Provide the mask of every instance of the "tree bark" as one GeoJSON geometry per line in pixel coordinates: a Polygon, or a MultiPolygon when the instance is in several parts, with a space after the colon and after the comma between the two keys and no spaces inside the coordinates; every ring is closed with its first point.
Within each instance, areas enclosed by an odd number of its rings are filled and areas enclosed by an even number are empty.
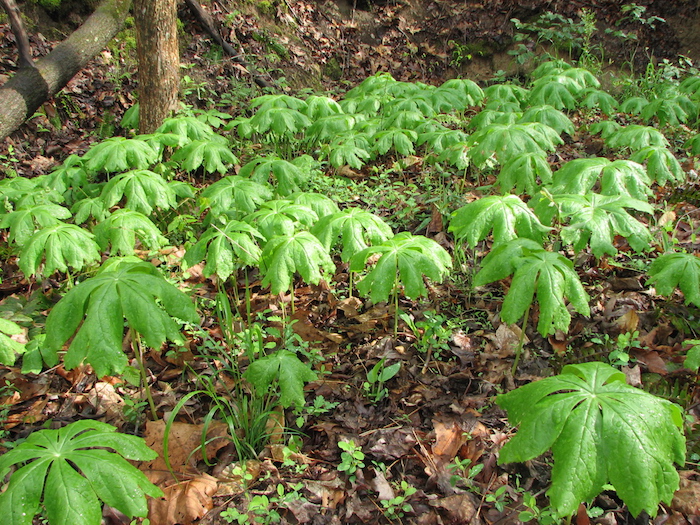
{"type": "Polygon", "coordinates": [[[14,0],[0,0],[1,3],[8,16],[13,33],[17,44],[18,52],[18,64],[20,68],[34,67],[28,36],[24,27],[19,8],[14,0]]]}
{"type": "Polygon", "coordinates": [[[92,15],[73,33],[65,40],[59,44],[46,56],[35,62],[35,68],[22,68],[0,88],[0,141],[15,130],[27,119],[47,100],[63,88],[93,57],[99,53],[121,28],[132,0],[103,0],[92,15]]]}
{"type": "Polygon", "coordinates": [[[179,81],[179,53],[177,33],[177,0],[134,0],[134,19],[136,31],[138,65],[139,77],[138,82],[139,104],[139,132],[145,134],[154,132],[170,114],[177,109],[179,81]]]}

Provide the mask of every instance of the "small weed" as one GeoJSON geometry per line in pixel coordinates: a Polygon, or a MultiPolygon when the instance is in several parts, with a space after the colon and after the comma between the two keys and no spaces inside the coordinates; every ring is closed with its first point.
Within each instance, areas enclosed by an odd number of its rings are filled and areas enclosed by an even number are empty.
{"type": "Polygon", "coordinates": [[[355,444],[354,440],[349,440],[347,441],[338,441],[338,447],[343,451],[341,454],[341,462],[338,467],[338,471],[347,473],[351,482],[355,482],[356,478],[355,473],[366,466],[364,462],[365,456],[360,447],[355,444]]]}

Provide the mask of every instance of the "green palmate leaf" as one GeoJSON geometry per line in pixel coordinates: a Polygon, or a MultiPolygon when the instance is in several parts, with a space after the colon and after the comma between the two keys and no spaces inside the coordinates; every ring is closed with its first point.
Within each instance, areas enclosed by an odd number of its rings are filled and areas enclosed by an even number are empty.
{"type": "Polygon", "coordinates": [[[673,463],[683,466],[685,459],[685,440],[682,434],[683,421],[681,407],[626,384],[624,374],[606,364],[594,362],[566,366],[560,375],[543,379],[497,397],[496,402],[507,411],[510,422],[520,427],[518,433],[501,449],[499,463],[520,462],[535,458],[551,448],[553,453],[552,483],[548,493],[552,506],[561,518],[575,514],[581,502],[589,502],[604,489],[604,485],[610,483],[635,517],[644,511],[655,517],[660,501],[670,503],[679,484],[679,477],[673,463]]]}
{"type": "Polygon", "coordinates": [[[309,179],[310,173],[301,166],[299,166],[292,162],[272,157],[259,157],[249,162],[242,167],[239,172],[239,176],[252,179],[252,180],[261,184],[267,183],[273,177],[277,183],[277,192],[281,195],[288,195],[295,192],[301,191],[300,187],[309,179]]]}
{"type": "Polygon", "coordinates": [[[662,186],[669,182],[674,183],[683,183],[686,179],[686,175],[681,166],[678,160],[671,151],[664,147],[654,146],[648,146],[637,151],[631,155],[630,160],[641,163],[646,163],[648,176],[662,186]]]}
{"type": "Polygon", "coordinates": [[[42,183],[43,186],[63,194],[70,188],[80,188],[88,184],[88,175],[83,165],[83,159],[73,153],[67,157],[60,166],[55,169],[46,177],[42,183]]]}
{"type": "Polygon", "coordinates": [[[116,427],[97,421],[81,420],[57,430],[46,429],[34,432],[27,439],[0,458],[0,472],[4,472],[12,465],[19,467],[11,476],[7,490],[0,495],[0,510],[7,525],[31,525],[42,504],[50,525],[95,525],[101,522],[103,502],[130,517],[145,517],[148,512],[145,496],[162,497],[162,491],[147,480],[145,475],[126,460],[152,460],[158,455],[145,445],[143,438],[116,433],[116,427]]]}
{"type": "Polygon", "coordinates": [[[555,195],[554,199],[560,208],[560,217],[568,219],[569,225],[562,229],[561,236],[564,242],[572,244],[575,250],[580,251],[589,243],[592,253],[597,257],[601,257],[605,254],[613,255],[618,252],[613,242],[617,235],[625,237],[634,250],[640,252],[650,249],[652,237],[647,227],[628,213],[626,207],[645,213],[653,214],[653,207],[645,202],[625,196],[607,196],[590,193],[586,195],[555,195]]]}
{"type": "Polygon", "coordinates": [[[109,210],[105,202],[100,195],[95,197],[85,197],[76,202],[71,209],[71,211],[74,215],[73,220],[75,224],[84,224],[91,218],[98,222],[107,218],[110,214],[109,210]]]}
{"type": "Polygon", "coordinates": [[[312,125],[306,131],[306,137],[310,139],[315,143],[320,144],[325,143],[332,139],[350,132],[355,125],[356,120],[354,116],[345,114],[336,114],[316,119],[312,125]]]}
{"type": "Polygon", "coordinates": [[[290,137],[307,128],[312,124],[311,120],[305,115],[297,110],[284,107],[271,107],[263,108],[261,107],[249,121],[250,128],[254,133],[263,134],[268,132],[279,137],[290,137]]]}
{"type": "Polygon", "coordinates": [[[156,131],[157,134],[173,134],[183,139],[183,143],[192,141],[207,140],[215,136],[216,134],[211,126],[202,120],[193,116],[181,115],[166,118],[163,123],[156,131]]]}
{"type": "Polygon", "coordinates": [[[325,195],[312,192],[299,192],[289,195],[287,198],[295,204],[307,207],[313,210],[320,219],[328,215],[331,215],[340,211],[335,201],[325,195]]]}
{"type": "Polygon", "coordinates": [[[449,231],[455,234],[456,239],[465,241],[472,249],[493,230],[494,243],[501,243],[520,237],[528,238],[540,242],[549,228],[542,225],[537,217],[520,198],[514,195],[490,196],[481,198],[460,208],[453,213],[450,222],[449,231]]]}
{"type": "Polygon", "coordinates": [[[157,350],[167,340],[179,343],[182,339],[178,324],[173,318],[193,323],[200,322],[193,304],[188,296],[166,281],[153,265],[133,257],[107,259],[95,276],[81,283],[69,291],[52,309],[46,321],[45,357],[48,364],[52,366],[58,363],[58,353],[69,338],[73,338],[64,359],[67,370],[86,362],[92,366],[98,377],[122,373],[128,363],[122,349],[124,318],[132,329],[141,334],[147,345],[157,350]]]}
{"type": "Polygon", "coordinates": [[[546,156],[541,152],[533,152],[531,153],[525,153],[519,156],[514,157],[504,164],[497,177],[497,183],[500,187],[501,193],[506,193],[515,189],[516,194],[522,194],[533,195],[538,191],[539,185],[538,179],[543,184],[550,184],[552,180],[552,172],[546,156]]]}
{"type": "Polygon", "coordinates": [[[603,157],[595,157],[593,158],[587,158],[573,159],[565,164],[553,174],[552,187],[552,193],[571,194],[584,194],[591,190],[599,180],[603,169],[611,164],[611,161],[603,157]]]}
{"type": "MultiPolygon", "coordinates": [[[[433,117],[436,113],[432,103],[428,98],[435,90],[434,89],[413,95],[406,95],[387,102],[382,106],[382,112],[390,120],[392,115],[399,113],[409,113],[413,114],[417,122],[426,122],[426,118],[420,118],[414,115],[420,114],[423,117],[433,117]]],[[[407,127],[413,129],[413,127],[396,124],[399,127],[407,127]]],[[[414,117],[409,117],[409,120],[413,120],[414,117]]],[[[406,117],[400,117],[400,121],[406,117]]]]}
{"type": "Polygon", "coordinates": [[[435,111],[461,111],[469,107],[479,105],[485,97],[484,91],[474,81],[467,79],[462,78],[458,79],[450,79],[431,92],[430,98],[435,111]]]}
{"type": "Polygon", "coordinates": [[[687,97],[682,95],[668,98],[663,96],[653,100],[642,109],[641,114],[642,119],[648,122],[656,118],[661,126],[670,125],[676,126],[696,120],[698,116],[698,106],[687,97]]]}
{"type": "Polygon", "coordinates": [[[696,75],[692,75],[683,80],[679,86],[680,91],[696,98],[700,95],[700,76],[696,75]]]}
{"type": "Polygon", "coordinates": [[[466,141],[468,135],[462,131],[449,129],[443,126],[440,126],[435,129],[428,131],[420,132],[418,136],[417,145],[422,145],[427,143],[431,148],[431,152],[439,155],[448,147],[457,143],[466,141]]]}
{"type": "Polygon", "coordinates": [[[414,145],[418,139],[417,133],[414,130],[395,128],[378,132],[375,136],[376,141],[373,147],[375,151],[382,155],[386,154],[389,150],[393,150],[398,153],[405,156],[412,155],[415,153],[414,145]]]}
{"type": "Polygon", "coordinates": [[[120,137],[112,137],[92,146],[83,157],[85,169],[90,173],[106,172],[110,173],[126,171],[134,169],[144,169],[160,161],[160,153],[145,141],[137,138],[131,139],[120,137]]]}
{"type": "Polygon", "coordinates": [[[302,231],[295,234],[275,237],[268,241],[263,248],[260,264],[261,270],[264,276],[262,283],[263,286],[271,285],[271,293],[278,294],[290,290],[294,274],[298,272],[307,283],[318,284],[322,276],[321,271],[330,272],[335,271],[335,266],[328,252],[316,237],[307,231],[302,231]]]}
{"type": "Polygon", "coordinates": [[[338,168],[346,164],[352,168],[357,169],[361,169],[365,161],[371,158],[370,151],[371,147],[367,138],[364,134],[350,134],[347,136],[336,139],[330,146],[329,160],[332,166],[338,168]]]}
{"type": "Polygon", "coordinates": [[[574,67],[563,59],[548,59],[535,68],[530,74],[531,79],[540,79],[547,76],[556,75],[561,73],[574,67]]]}
{"type": "Polygon", "coordinates": [[[65,207],[55,204],[41,204],[17,210],[4,215],[0,216],[0,228],[9,228],[10,231],[8,240],[19,246],[23,246],[36,231],[41,228],[45,228],[59,223],[60,219],[67,219],[71,217],[70,211],[65,207]]]}
{"type": "Polygon", "coordinates": [[[356,253],[370,245],[379,244],[393,237],[393,230],[380,217],[359,208],[349,208],[334,214],[325,216],[314,225],[311,231],[321,242],[328,251],[340,240],[343,247],[341,258],[343,262],[347,262],[356,253]]]}
{"type": "Polygon", "coordinates": [[[421,111],[413,110],[404,110],[392,111],[392,109],[387,109],[383,114],[384,116],[382,125],[385,130],[390,130],[393,128],[408,130],[414,130],[421,124],[423,124],[428,121],[421,111]]]}
{"type": "Polygon", "coordinates": [[[591,134],[596,134],[600,133],[602,138],[605,139],[614,134],[623,127],[620,124],[614,121],[608,120],[604,120],[602,121],[594,122],[589,129],[591,134]]]}
{"type": "Polygon", "coordinates": [[[650,187],[651,181],[644,166],[631,160],[624,160],[620,159],[613,162],[603,168],[601,180],[600,193],[604,195],[613,195],[628,196],[638,200],[642,200],[646,201],[652,194],[650,187]]]}
{"type": "Polygon", "coordinates": [[[583,90],[574,81],[562,79],[561,83],[558,75],[557,78],[549,77],[545,77],[534,84],[529,96],[528,101],[529,105],[534,106],[548,105],[560,110],[562,109],[575,110],[577,105],[575,96],[578,96],[583,90]]]}
{"type": "Polygon", "coordinates": [[[279,386],[279,403],[285,408],[292,406],[299,408],[303,407],[305,403],[303,388],[305,383],[316,380],[318,375],[306,364],[301,361],[296,354],[287,350],[279,350],[271,354],[256,360],[250,364],[243,377],[254,386],[259,395],[264,395],[272,388],[279,386]]]}
{"type": "Polygon", "coordinates": [[[442,247],[432,240],[422,236],[415,236],[407,232],[402,232],[381,244],[365,248],[354,255],[350,261],[350,271],[357,272],[364,270],[368,259],[373,254],[382,254],[375,266],[357,285],[358,291],[364,295],[369,295],[373,302],[386,301],[399,282],[403,284],[405,296],[412,299],[427,294],[423,275],[436,282],[441,282],[452,267],[451,257],[442,247]]]}
{"type": "Polygon", "coordinates": [[[0,215],[11,209],[18,202],[24,197],[36,191],[39,181],[36,179],[28,179],[24,177],[18,176],[17,177],[5,178],[0,180],[0,206],[0,215]]]}
{"type": "Polygon", "coordinates": [[[17,354],[21,354],[25,352],[25,345],[12,339],[11,336],[23,334],[24,330],[22,327],[11,321],[0,317],[0,363],[10,366],[14,364],[17,354]]]}
{"type": "Polygon", "coordinates": [[[520,154],[553,151],[557,144],[563,143],[557,132],[548,126],[537,122],[507,125],[493,124],[472,134],[466,144],[472,147],[468,155],[477,166],[483,166],[493,155],[502,164],[520,154]]]}
{"type": "Polygon", "coordinates": [[[214,214],[219,215],[234,210],[241,216],[254,212],[259,205],[274,197],[269,185],[256,182],[240,176],[227,176],[207,187],[200,195],[200,204],[204,207],[210,207],[214,214]]]}
{"type": "Polygon", "coordinates": [[[581,93],[581,101],[578,105],[589,109],[598,108],[604,115],[611,115],[617,112],[618,104],[614,97],[605,91],[594,88],[588,88],[581,93]]]}
{"type": "Polygon", "coordinates": [[[166,209],[175,208],[176,204],[175,194],[162,176],[150,170],[138,169],[119,174],[110,179],[103,188],[102,197],[106,206],[110,208],[118,203],[125,197],[127,208],[147,215],[151,214],[154,208],[166,209]]]}
{"type": "Polygon", "coordinates": [[[233,154],[227,141],[216,135],[207,139],[199,140],[195,140],[186,145],[174,153],[170,160],[180,163],[180,165],[185,171],[192,172],[201,167],[208,173],[218,172],[222,174],[227,172],[229,167],[234,164],[238,163],[238,158],[233,154]],[[214,140],[216,137],[223,140],[214,140]]]}
{"type": "Polygon", "coordinates": [[[168,241],[148,217],[139,212],[120,208],[97,225],[94,230],[96,240],[101,250],[105,250],[111,245],[110,254],[133,255],[137,237],[149,250],[157,250],[168,244],[168,241]]]}
{"type": "Polygon", "coordinates": [[[255,266],[259,262],[261,251],[256,242],[264,238],[261,233],[249,224],[239,221],[232,220],[227,222],[222,228],[214,225],[206,231],[195,245],[188,249],[183,260],[185,269],[191,267],[205,259],[206,263],[203,273],[207,278],[215,273],[221,280],[225,281],[237,269],[243,266],[255,266]]]}
{"type": "Polygon", "coordinates": [[[633,96],[623,101],[620,107],[621,112],[637,115],[641,114],[644,109],[650,102],[644,97],[640,96],[633,96]]]}
{"type": "Polygon", "coordinates": [[[567,331],[572,317],[563,299],[568,298],[575,310],[584,315],[589,315],[588,297],[573,267],[573,263],[562,255],[544,250],[538,243],[529,239],[517,239],[497,246],[482,261],[480,270],[474,278],[474,286],[480,286],[506,277],[513,274],[513,279],[501,311],[501,319],[507,323],[515,323],[528,311],[536,294],[540,310],[537,328],[540,334],[546,336],[558,330],[567,331]]]}
{"type": "Polygon", "coordinates": [[[604,137],[606,145],[611,148],[628,148],[633,151],[637,151],[649,146],[665,147],[669,146],[668,142],[662,133],[658,130],[652,127],[637,125],[629,125],[624,127],[621,127],[606,137],[604,137]]]}
{"type": "Polygon", "coordinates": [[[501,84],[495,84],[484,89],[484,94],[489,101],[496,101],[516,104],[522,108],[529,95],[529,90],[517,85],[499,83],[501,84]]]}
{"type": "MultiPolygon", "coordinates": [[[[684,147],[690,149],[692,154],[696,155],[700,154],[700,134],[695,134],[685,142],[684,147]]],[[[1,196],[1,189],[0,194],[1,196]]]]}
{"type": "Polygon", "coordinates": [[[522,116],[519,121],[520,123],[539,122],[548,126],[555,130],[560,135],[566,133],[571,136],[574,134],[574,126],[571,120],[562,112],[549,105],[531,106],[522,116]]]}
{"type": "Polygon", "coordinates": [[[467,142],[458,142],[448,147],[439,155],[438,160],[439,162],[447,161],[453,166],[461,170],[466,170],[470,163],[470,159],[469,154],[472,148],[467,142]]]}
{"type": "Polygon", "coordinates": [[[484,108],[484,109],[473,117],[472,117],[467,126],[468,129],[481,130],[491,125],[496,124],[509,125],[517,123],[522,116],[522,113],[518,111],[508,111],[510,110],[484,108]]]}
{"type": "Polygon", "coordinates": [[[306,101],[300,99],[295,97],[283,94],[270,94],[257,97],[251,100],[249,107],[250,109],[259,108],[259,110],[264,110],[270,108],[288,108],[296,110],[305,111],[308,105],[306,101]]]}
{"type": "Polygon", "coordinates": [[[306,98],[306,107],[302,108],[302,112],[313,121],[322,118],[343,113],[341,106],[336,101],[329,97],[312,95],[306,98]]]}
{"type": "Polygon", "coordinates": [[[297,230],[302,228],[307,229],[318,220],[318,216],[308,207],[296,204],[291,201],[279,199],[263,203],[259,210],[245,217],[245,221],[251,224],[255,224],[264,237],[269,240],[276,236],[290,236],[297,230]]]}
{"type": "Polygon", "coordinates": [[[700,258],[692,254],[684,253],[667,253],[656,258],[649,268],[650,282],[655,287],[658,294],[671,297],[676,287],[680,288],[685,297],[686,303],[690,303],[700,307],[700,258]]]}
{"type": "Polygon", "coordinates": [[[38,274],[42,259],[45,260],[44,267],[41,273],[47,277],[57,270],[65,272],[69,267],[79,271],[99,259],[98,246],[91,233],[75,225],[63,223],[57,223],[40,230],[33,235],[24,246],[20,254],[19,266],[26,276],[38,274]]]}

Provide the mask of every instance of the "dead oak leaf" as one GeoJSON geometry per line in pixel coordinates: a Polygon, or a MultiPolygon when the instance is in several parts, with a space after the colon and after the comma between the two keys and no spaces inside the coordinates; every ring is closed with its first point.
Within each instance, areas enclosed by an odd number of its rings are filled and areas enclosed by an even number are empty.
{"type": "MultiPolygon", "coordinates": [[[[148,502],[149,512],[148,517],[152,525],[190,525],[201,518],[214,507],[212,497],[216,492],[218,484],[216,479],[206,474],[201,475],[188,480],[178,482],[166,487],[162,487],[162,477],[153,472],[145,473],[153,483],[159,482],[164,494],[163,498],[151,498],[148,502]]],[[[166,471],[165,475],[171,478],[166,471]]]]}

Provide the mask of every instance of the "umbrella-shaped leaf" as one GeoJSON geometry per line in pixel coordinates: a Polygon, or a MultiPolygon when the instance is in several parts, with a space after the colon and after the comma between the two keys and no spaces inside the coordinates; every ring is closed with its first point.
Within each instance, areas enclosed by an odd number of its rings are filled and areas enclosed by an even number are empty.
{"type": "Polygon", "coordinates": [[[472,147],[469,153],[471,160],[478,166],[483,166],[493,155],[502,164],[518,155],[525,153],[531,153],[553,151],[557,144],[563,143],[557,132],[548,126],[537,122],[507,125],[497,124],[490,125],[472,134],[466,144],[472,147]]]}
{"type": "Polygon", "coordinates": [[[157,350],[167,340],[181,343],[182,339],[176,318],[193,323],[199,322],[193,303],[188,296],[166,281],[154,265],[132,257],[107,259],[95,276],[84,281],[70,290],[52,309],[46,321],[45,357],[51,366],[58,363],[58,353],[69,338],[73,338],[64,359],[67,370],[86,362],[92,366],[98,377],[122,373],[128,363],[122,349],[122,345],[125,317],[129,326],[141,334],[146,344],[157,350]]]}
{"type": "Polygon", "coordinates": [[[67,219],[71,217],[70,211],[65,207],[55,204],[42,204],[16,210],[7,214],[0,216],[0,228],[9,228],[10,231],[8,240],[19,246],[23,246],[38,229],[43,228],[57,224],[62,219],[67,219]]]}
{"type": "Polygon", "coordinates": [[[381,218],[367,211],[356,208],[349,208],[334,214],[324,217],[314,225],[311,231],[329,251],[336,244],[339,239],[343,247],[341,258],[343,262],[347,262],[356,253],[370,245],[379,244],[393,237],[393,230],[381,218]]]}
{"type": "Polygon", "coordinates": [[[111,178],[103,188],[102,197],[106,206],[110,208],[118,203],[124,198],[126,199],[126,208],[148,215],[152,214],[153,208],[168,209],[176,207],[175,194],[162,176],[152,171],[144,169],[139,169],[125,172],[111,178]]]}
{"type": "Polygon", "coordinates": [[[609,159],[602,157],[587,158],[573,159],[565,164],[553,174],[553,193],[570,194],[584,194],[592,189],[599,180],[603,169],[612,163],[609,159]]]}
{"type": "Polygon", "coordinates": [[[396,128],[378,132],[375,136],[376,142],[373,149],[382,155],[386,154],[389,150],[393,150],[398,153],[405,156],[411,155],[415,153],[414,144],[418,141],[418,136],[416,132],[408,129],[396,128]]]}
{"type": "Polygon", "coordinates": [[[521,194],[534,195],[538,190],[540,184],[549,184],[552,180],[552,171],[545,155],[541,152],[533,152],[531,153],[525,153],[519,156],[514,157],[503,165],[497,177],[497,183],[500,187],[501,193],[507,193],[515,189],[516,194],[521,194]]]}
{"type": "Polygon", "coordinates": [[[684,295],[687,303],[691,303],[700,307],[700,258],[693,254],[683,253],[667,253],[656,258],[649,268],[650,283],[654,285],[658,294],[665,296],[671,296],[676,287],[680,288],[684,295]]]}
{"type": "Polygon", "coordinates": [[[145,141],[137,138],[131,139],[120,137],[112,137],[92,146],[83,157],[85,169],[91,173],[106,172],[110,173],[126,171],[136,169],[146,169],[160,160],[160,153],[145,141]]]}
{"type": "Polygon", "coordinates": [[[300,185],[302,185],[309,179],[309,172],[291,162],[277,158],[271,157],[259,157],[249,162],[240,169],[239,176],[252,179],[252,180],[261,184],[268,183],[271,177],[277,181],[277,190],[280,195],[288,195],[295,192],[300,191],[300,185]]]}
{"type": "Polygon", "coordinates": [[[560,135],[564,132],[573,137],[574,132],[574,126],[571,120],[562,112],[548,105],[530,107],[522,116],[519,121],[520,123],[535,122],[539,122],[548,126],[555,130],[560,135]]]}
{"type": "Polygon", "coordinates": [[[510,423],[520,426],[517,434],[501,449],[499,463],[520,462],[535,458],[551,448],[553,453],[552,483],[548,493],[552,506],[561,518],[574,515],[582,502],[590,501],[603,491],[605,483],[611,483],[634,517],[644,511],[654,516],[661,501],[670,503],[679,485],[679,476],[673,464],[681,466],[685,463],[685,440],[682,433],[683,419],[680,407],[627,384],[623,373],[603,363],[593,362],[565,366],[560,375],[543,379],[497,397],[496,402],[507,411],[510,423]]]}
{"type": "Polygon", "coordinates": [[[263,248],[260,265],[263,276],[262,286],[271,285],[271,293],[276,294],[290,290],[294,274],[298,272],[307,283],[318,284],[322,276],[321,272],[331,272],[335,270],[335,266],[328,252],[316,237],[307,231],[302,231],[294,234],[275,237],[268,241],[263,248]]]}
{"type": "Polygon", "coordinates": [[[178,115],[164,120],[162,125],[157,130],[156,134],[173,134],[179,137],[184,142],[212,139],[216,134],[211,126],[205,122],[193,116],[183,115],[178,115]]]}
{"type": "Polygon", "coordinates": [[[227,172],[229,166],[238,163],[238,159],[232,152],[226,141],[214,140],[212,136],[211,138],[204,140],[195,140],[186,145],[174,153],[170,160],[178,162],[185,171],[192,172],[196,170],[201,166],[209,173],[218,172],[222,174],[227,172]]]}
{"type": "Polygon", "coordinates": [[[639,125],[629,125],[620,128],[606,137],[604,137],[606,145],[611,148],[628,148],[635,152],[649,146],[668,147],[668,141],[660,131],[652,127],[639,125]]]}
{"type": "Polygon", "coordinates": [[[111,245],[110,254],[133,255],[137,238],[152,251],[167,245],[168,241],[148,217],[139,212],[125,209],[119,209],[97,225],[94,230],[96,241],[102,250],[106,250],[111,245]]]}
{"type": "Polygon", "coordinates": [[[605,115],[613,115],[617,110],[618,104],[614,97],[605,91],[594,88],[587,88],[581,95],[582,98],[579,106],[590,109],[597,108],[605,115]]]}
{"type": "Polygon", "coordinates": [[[254,212],[260,204],[272,198],[272,192],[268,184],[262,184],[240,176],[227,176],[207,187],[200,195],[200,202],[203,207],[209,207],[216,216],[232,210],[236,211],[241,215],[254,212]]]}
{"type": "Polygon", "coordinates": [[[624,160],[620,159],[613,162],[603,168],[602,172],[600,193],[604,195],[617,195],[628,196],[638,200],[642,200],[646,201],[652,192],[649,187],[651,183],[646,169],[640,164],[631,160],[624,160]]]}
{"type": "Polygon", "coordinates": [[[38,274],[41,261],[45,260],[43,271],[43,275],[48,276],[57,270],[65,272],[69,267],[75,270],[82,270],[89,264],[99,260],[98,246],[93,239],[93,235],[86,230],[75,225],[58,222],[38,231],[26,242],[20,254],[19,265],[26,276],[38,274]]]}
{"type": "Polygon", "coordinates": [[[335,201],[323,194],[311,192],[299,192],[289,195],[287,198],[295,204],[307,207],[313,210],[320,219],[328,215],[331,215],[340,211],[335,201]]]}
{"type": "Polygon", "coordinates": [[[306,229],[310,228],[312,224],[319,220],[315,212],[306,206],[295,204],[289,200],[277,199],[262,204],[261,208],[257,211],[245,217],[245,221],[251,224],[255,224],[264,237],[269,240],[276,236],[283,235],[291,235],[296,231],[302,228],[306,229]]]}
{"type": "Polygon", "coordinates": [[[256,360],[251,364],[242,376],[253,385],[259,395],[263,395],[269,391],[270,387],[278,386],[280,391],[279,402],[285,409],[293,405],[297,408],[303,407],[305,403],[303,388],[305,383],[316,380],[318,375],[306,364],[301,361],[295,353],[287,350],[279,350],[271,354],[256,360]]]}
{"type": "Polygon", "coordinates": [[[678,160],[668,148],[657,146],[648,146],[637,151],[631,155],[630,160],[641,163],[646,163],[648,176],[662,187],[670,182],[680,184],[684,183],[686,179],[686,175],[681,166],[678,160]]]}
{"type": "Polygon", "coordinates": [[[21,354],[25,352],[25,345],[12,339],[10,336],[22,334],[24,330],[22,327],[11,321],[0,317],[0,363],[10,366],[14,364],[17,354],[21,354]]]}

